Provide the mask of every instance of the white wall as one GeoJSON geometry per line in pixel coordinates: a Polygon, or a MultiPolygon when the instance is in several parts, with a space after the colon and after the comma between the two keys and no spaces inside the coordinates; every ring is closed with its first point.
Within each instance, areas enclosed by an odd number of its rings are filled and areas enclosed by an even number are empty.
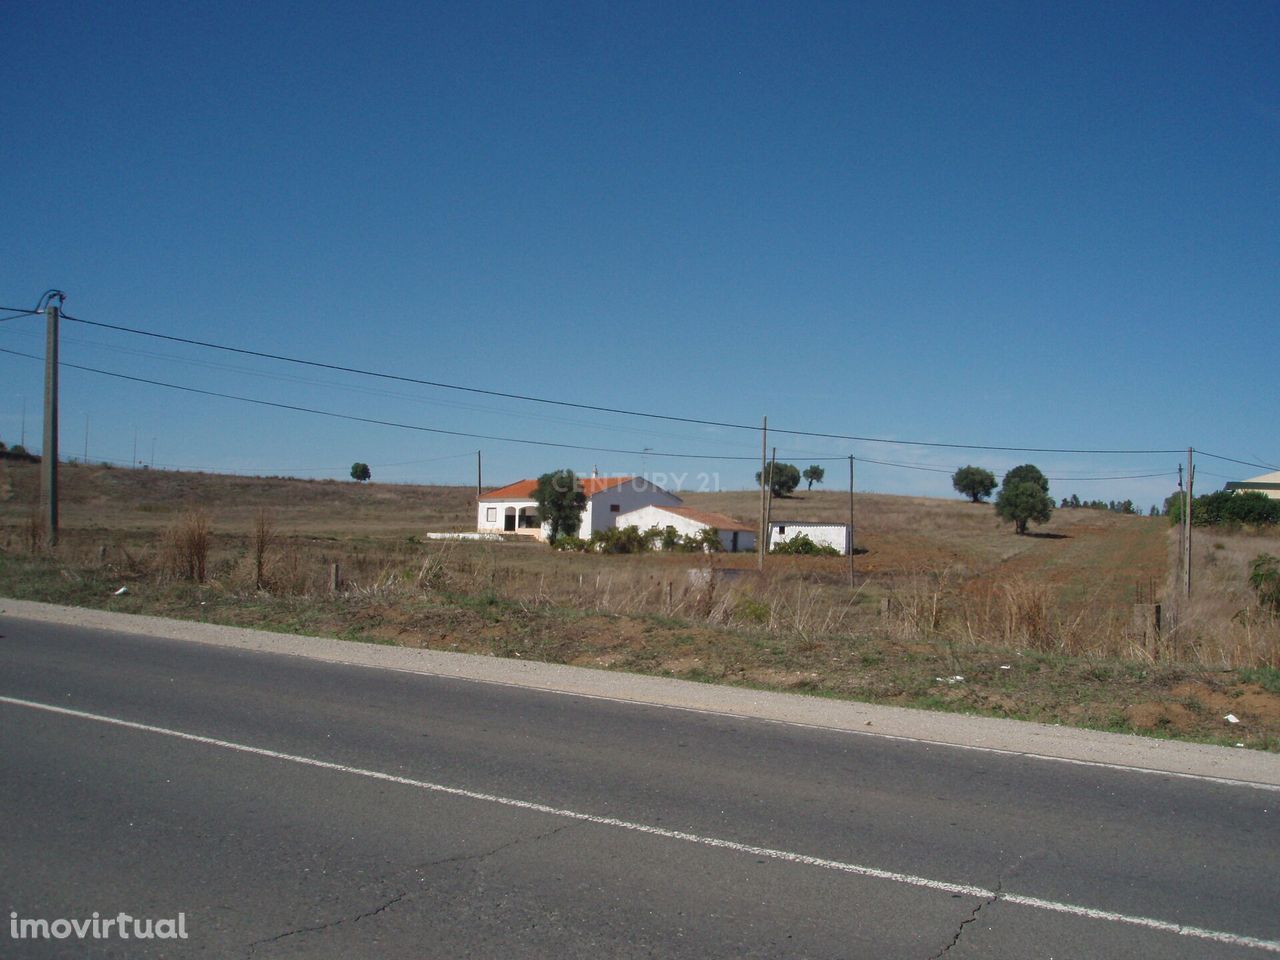
{"type": "Polygon", "coordinates": [[[852,544],[848,526],[844,524],[796,524],[785,521],[771,521],[769,529],[768,549],[772,550],[774,546],[788,541],[794,537],[803,534],[819,546],[831,546],[843,555],[847,555],[852,544]]]}
{"type": "MultiPolygon", "coordinates": [[[[699,534],[706,525],[690,518],[662,510],[655,506],[646,506],[617,516],[615,525],[620,528],[635,525],[642,533],[652,527],[656,527],[661,530],[668,526],[672,526],[684,537],[699,534]]],[[[755,550],[755,532],[739,531],[737,547],[738,552],[755,550]]],[[[725,551],[733,551],[733,530],[720,530],[721,545],[725,551]]]]}
{"type": "Polygon", "coordinates": [[[505,518],[508,508],[517,512],[517,525],[515,534],[526,536],[536,536],[545,540],[547,533],[546,528],[523,528],[518,525],[518,515],[522,509],[528,513],[536,513],[536,502],[532,500],[479,500],[477,508],[477,533],[503,533],[505,529],[505,518]],[[490,509],[494,510],[495,520],[488,520],[488,513],[490,509]]]}
{"type": "Polygon", "coordinates": [[[613,528],[617,517],[645,506],[656,504],[674,506],[680,505],[683,500],[642,478],[633,478],[596,494],[589,499],[582,517],[582,524],[578,536],[588,539],[594,531],[613,528]],[[620,509],[615,513],[610,510],[610,505],[617,505],[620,509]]]}

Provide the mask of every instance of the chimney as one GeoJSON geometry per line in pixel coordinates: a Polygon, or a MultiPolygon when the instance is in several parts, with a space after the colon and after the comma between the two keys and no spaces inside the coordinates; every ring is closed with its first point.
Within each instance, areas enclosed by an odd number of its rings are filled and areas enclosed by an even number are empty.
{"type": "Polygon", "coordinates": [[[598,471],[598,467],[593,464],[592,476],[593,480],[599,477],[598,471]]]}

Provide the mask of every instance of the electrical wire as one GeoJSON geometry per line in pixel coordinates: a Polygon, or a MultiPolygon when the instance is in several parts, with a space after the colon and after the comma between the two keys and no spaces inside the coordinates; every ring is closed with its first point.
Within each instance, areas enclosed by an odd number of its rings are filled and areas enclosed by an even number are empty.
{"type": "Polygon", "coordinates": [[[1223,456],[1196,449],[1195,448],[1194,453],[1198,455],[1236,464],[1246,466],[1272,471],[1280,469],[1273,465],[1269,465],[1242,460],[1223,456]]]}
{"type": "MultiPolygon", "coordinates": [[[[60,361],[58,367],[74,369],[114,378],[166,388],[199,395],[232,400],[268,407],[369,424],[464,438],[593,452],[672,458],[726,461],[756,461],[755,456],[743,456],[644,451],[583,445],[472,433],[371,418],[225,393],[108,371],[82,365],[60,361]]],[[[35,360],[42,359],[34,355],[0,347],[0,352],[35,360]]]]}
{"type": "MultiPolygon", "coordinates": [[[[150,359],[158,359],[211,369],[229,371],[268,380],[343,389],[362,393],[372,396],[381,396],[413,402],[551,423],[555,423],[638,435],[697,442],[705,438],[577,420],[569,418],[514,412],[490,406],[438,399],[429,399],[408,393],[364,387],[352,387],[328,380],[268,373],[247,367],[207,360],[201,360],[145,350],[139,350],[89,339],[63,335],[63,343],[79,344],[150,359]]],[[[43,333],[36,331],[21,331],[34,338],[43,338],[43,333]]]]}
{"type": "MultiPolygon", "coordinates": [[[[651,449],[639,451],[470,433],[364,417],[207,390],[60,361],[59,366],[94,373],[99,375],[207,396],[345,420],[466,438],[596,452],[641,456],[745,462],[757,462],[756,456],[745,456],[664,452],[651,449]]],[[[1172,476],[1171,472],[1139,474],[1071,477],[1046,477],[1052,482],[1099,482],[1172,476]]],[[[899,469],[946,474],[954,474],[954,468],[895,462],[854,456],[855,463],[867,463],[899,469]]],[[[411,465],[470,456],[469,452],[424,460],[379,465],[383,467],[411,465]]],[[[37,360],[41,359],[33,354],[1,348],[1,353],[37,360]]],[[[830,463],[847,461],[848,457],[805,457],[811,460],[830,463]]],[[[292,468],[293,472],[323,472],[342,468],[292,468]]],[[[205,469],[187,466],[182,469],[205,469]]]]}
{"type": "MultiPolygon", "coordinates": [[[[755,425],[647,412],[622,408],[560,400],[410,377],[337,364],[333,364],[188,338],[98,321],[85,320],[63,313],[63,317],[74,322],[106,329],[244,355],[364,376],[515,400],[659,420],[756,432],[761,428],[755,425]]],[[[1050,453],[1098,455],[1146,455],[1179,453],[1179,450],[1093,449],[1005,446],[902,440],[812,431],[770,428],[776,434],[848,441],[922,447],[1007,452],[1050,453]]]]}

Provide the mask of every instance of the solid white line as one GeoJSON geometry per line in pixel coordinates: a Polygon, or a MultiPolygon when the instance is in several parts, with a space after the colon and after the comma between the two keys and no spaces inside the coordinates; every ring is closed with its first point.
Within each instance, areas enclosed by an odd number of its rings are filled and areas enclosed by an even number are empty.
{"type": "Polygon", "coordinates": [[[1279,953],[1280,942],[1149,918],[1130,915],[929,878],[675,830],[490,794],[317,759],[77,710],[0,695],[1,703],[92,721],[312,767],[344,773],[448,795],[490,803],[720,849],[948,893],[1001,902],[1085,918],[1126,924],[1203,940],[1279,953]]]}
{"type": "MultiPolygon", "coordinates": [[[[1102,769],[1166,778],[1184,779],[1234,787],[1242,787],[1280,793],[1280,784],[1106,761],[1039,753],[1006,747],[995,747],[807,721],[763,716],[729,709],[710,708],[545,686],[541,684],[468,675],[439,668],[397,666],[347,658],[329,653],[317,654],[313,651],[275,650],[253,645],[205,638],[180,638],[169,635],[144,633],[132,635],[152,639],[194,643],[253,654],[296,657],[313,661],[370,670],[381,670],[453,681],[479,683],[539,693],[601,701],[633,706],[675,710],[701,715],[795,727],[900,742],[1102,769]]],[[[98,629],[113,632],[128,632],[121,626],[100,627],[69,621],[67,625],[85,629],[98,629]]],[[[439,651],[421,651],[462,657],[477,656],[439,651]]],[[[33,622],[61,624],[65,621],[40,619],[33,622]]],[[[303,637],[307,639],[335,642],[333,638],[303,637]]],[[[541,665],[530,661],[520,661],[525,667],[541,665]]],[[[251,628],[231,628],[253,633],[251,628]]],[[[851,705],[858,705],[857,701],[846,701],[851,705]]]]}
{"type": "MultiPolygon", "coordinates": [[[[1000,756],[1052,762],[1170,778],[1184,779],[1235,787],[1244,787],[1280,793],[1280,784],[1276,784],[1112,762],[1059,756],[1007,748],[969,744],[825,724],[817,722],[766,717],[741,712],[660,702],[527,684],[518,682],[390,666],[375,666],[353,660],[326,660],[330,662],[358,668],[386,670],[461,682],[474,682],[528,691],[658,709],[670,709],[708,716],[793,727],[936,747],[992,754],[1000,756]]],[[[307,654],[282,654],[307,658],[307,654]]],[[[271,654],[275,652],[255,650],[251,651],[271,654]]]]}

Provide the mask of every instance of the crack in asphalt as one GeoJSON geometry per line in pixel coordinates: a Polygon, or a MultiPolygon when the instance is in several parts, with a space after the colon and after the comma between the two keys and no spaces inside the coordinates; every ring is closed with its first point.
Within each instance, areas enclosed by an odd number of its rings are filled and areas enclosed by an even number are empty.
{"type": "Polygon", "coordinates": [[[975,921],[982,910],[998,901],[1001,897],[1002,879],[998,879],[991,897],[978,903],[967,918],[961,921],[951,941],[935,954],[931,956],[928,960],[937,960],[957,945],[963,934],[965,926],[975,921]]]}
{"type": "MultiPolygon", "coordinates": [[[[410,896],[410,891],[404,890],[375,907],[353,916],[343,917],[323,923],[292,929],[277,935],[252,942],[246,947],[246,960],[251,960],[258,948],[297,935],[319,932],[348,923],[354,923],[381,913],[410,896]]],[[[396,872],[418,872],[436,866],[473,861],[482,861],[520,844],[539,842],[580,824],[568,823],[529,837],[520,837],[503,843],[491,849],[470,854],[460,855],[419,863],[396,872]]]]}
{"type": "Polygon", "coordinates": [[[520,837],[497,846],[489,850],[471,854],[463,854],[417,864],[405,869],[413,871],[419,871],[443,865],[473,861],[482,861],[510,848],[523,844],[542,841],[581,824],[575,822],[571,822],[529,837],[520,837]]]}
{"type": "Polygon", "coordinates": [[[381,913],[409,895],[407,891],[403,891],[374,908],[351,917],[344,917],[324,923],[312,926],[293,929],[272,937],[261,939],[248,945],[246,953],[247,960],[251,960],[258,947],[279,941],[289,937],[301,934],[321,931],[350,922],[355,922],[381,913]]]}

